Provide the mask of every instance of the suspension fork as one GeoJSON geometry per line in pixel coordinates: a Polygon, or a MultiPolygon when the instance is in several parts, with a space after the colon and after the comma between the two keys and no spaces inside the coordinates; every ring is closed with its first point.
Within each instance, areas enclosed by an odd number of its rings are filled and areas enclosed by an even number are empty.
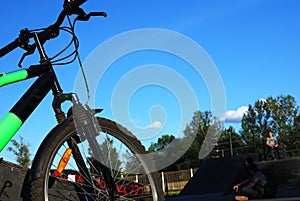
{"type": "Polygon", "coordinates": [[[82,135],[84,135],[80,137],[87,140],[90,146],[93,156],[96,160],[93,164],[95,168],[98,172],[101,172],[105,182],[106,182],[106,186],[109,196],[109,200],[114,201],[117,196],[117,191],[114,180],[112,176],[111,172],[107,166],[103,156],[96,138],[98,132],[96,126],[96,120],[92,111],[86,105],[86,108],[79,102],[77,97],[75,93],[73,96],[73,115],[76,128],[78,132],[82,135]]]}
{"type": "MultiPolygon", "coordinates": [[[[105,164],[106,164],[96,139],[95,138],[98,132],[95,124],[96,120],[94,117],[94,113],[99,111],[98,109],[94,112],[90,109],[83,106],[79,101],[77,95],[73,93],[67,94],[60,93],[60,91],[56,86],[52,90],[54,94],[54,99],[52,104],[58,123],[62,122],[67,118],[61,108],[61,104],[66,101],[72,101],[73,103],[72,113],[76,129],[81,136],[79,137],[82,139],[86,139],[90,146],[93,156],[96,160],[93,164],[94,168],[99,172],[101,172],[105,182],[106,182],[106,187],[108,191],[110,199],[112,201],[117,197],[117,191],[114,180],[109,169],[105,164]]],[[[73,137],[67,141],[68,145],[72,150],[73,156],[75,160],[78,167],[81,167],[79,171],[88,180],[87,183],[93,184],[92,177],[88,169],[85,164],[84,159],[81,154],[77,142],[81,140],[75,138],[77,137],[73,137]]],[[[91,186],[84,189],[91,194],[95,193],[91,186]]]]}
{"type": "MultiPolygon", "coordinates": [[[[71,138],[67,140],[68,147],[71,148],[73,156],[79,171],[82,176],[83,174],[84,181],[87,185],[83,186],[85,192],[87,192],[90,199],[91,200],[97,200],[97,193],[94,191],[93,186],[94,185],[92,177],[83,157],[77,144],[80,143],[80,137],[76,135],[75,135],[71,137],[71,138]]],[[[67,101],[72,101],[73,97],[78,97],[74,94],[67,94],[59,93],[59,92],[58,88],[54,88],[52,89],[54,96],[54,100],[53,98],[52,106],[54,110],[56,119],[57,119],[58,123],[61,123],[67,118],[65,114],[62,110],[61,107],[62,103],[66,102],[67,101]]],[[[83,196],[84,195],[79,193],[78,195],[82,201],[86,198],[83,196]]]]}
{"type": "MultiPolygon", "coordinates": [[[[88,169],[80,152],[77,142],[80,141],[79,137],[77,136],[73,137],[71,138],[67,141],[68,145],[72,150],[73,156],[75,160],[77,167],[79,167],[79,172],[83,175],[84,179],[84,183],[85,182],[89,185],[82,186],[91,198],[91,200],[97,200],[96,196],[98,195],[95,193],[93,188],[92,188],[94,184],[93,183],[92,177],[90,174],[88,169]]],[[[78,196],[83,198],[80,200],[84,200],[83,195],[79,194],[78,196]]],[[[79,188],[78,190],[80,190],[79,188]]]]}

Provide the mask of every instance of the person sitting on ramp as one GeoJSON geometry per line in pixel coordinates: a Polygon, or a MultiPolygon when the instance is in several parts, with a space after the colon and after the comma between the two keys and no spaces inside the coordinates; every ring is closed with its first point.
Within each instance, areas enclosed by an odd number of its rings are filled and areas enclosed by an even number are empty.
{"type": "Polygon", "coordinates": [[[267,183],[267,180],[265,176],[262,172],[258,170],[257,166],[253,161],[252,157],[247,157],[244,161],[244,165],[246,166],[249,175],[248,178],[237,184],[233,186],[233,188],[237,193],[239,195],[235,196],[236,201],[237,200],[246,200],[256,198],[263,198],[265,192],[264,188],[267,183]]]}

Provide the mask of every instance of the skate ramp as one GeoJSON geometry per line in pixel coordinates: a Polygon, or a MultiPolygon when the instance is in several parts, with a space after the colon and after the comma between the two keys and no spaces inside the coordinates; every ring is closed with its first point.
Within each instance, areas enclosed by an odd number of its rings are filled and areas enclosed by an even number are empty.
{"type": "MultiPolygon", "coordinates": [[[[177,197],[167,199],[167,201],[183,200],[186,201],[206,201],[221,200],[225,201],[234,200],[234,193],[232,189],[233,185],[239,182],[243,178],[247,177],[246,169],[243,164],[244,159],[249,156],[240,156],[242,157],[209,159],[204,162],[193,177],[187,184],[177,197]]],[[[269,199],[259,199],[262,200],[276,201],[278,200],[282,201],[289,200],[300,200],[300,158],[298,157],[274,161],[268,161],[256,162],[260,170],[277,185],[277,193],[275,198],[269,199]]],[[[254,160],[258,157],[252,156],[254,160]]]]}
{"type": "Polygon", "coordinates": [[[231,193],[233,184],[238,181],[236,178],[246,178],[246,170],[243,165],[244,157],[237,157],[235,158],[222,158],[212,159],[206,160],[198,170],[192,179],[191,179],[180,193],[179,196],[190,195],[208,194],[220,192],[223,193],[231,193]]]}

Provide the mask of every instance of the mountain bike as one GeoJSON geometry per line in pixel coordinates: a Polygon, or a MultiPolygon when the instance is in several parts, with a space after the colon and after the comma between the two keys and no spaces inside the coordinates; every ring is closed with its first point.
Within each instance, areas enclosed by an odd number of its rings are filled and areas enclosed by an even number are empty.
{"type": "Polygon", "coordinates": [[[24,58],[34,53],[37,48],[40,59],[39,63],[16,71],[0,74],[0,87],[32,78],[37,78],[24,94],[0,122],[0,150],[1,152],[18,130],[48,93],[52,90],[53,98],[52,105],[58,124],[47,134],[35,155],[28,178],[29,192],[29,199],[34,200],[135,200],[164,200],[163,194],[160,185],[158,174],[152,171],[154,167],[141,142],[130,132],[118,123],[95,115],[101,112],[101,109],[92,109],[86,104],[81,103],[76,93],[64,93],[61,87],[54,70],[54,66],[68,64],[77,60],[81,69],[83,68],[78,52],[79,42],[74,30],[75,22],[80,21],[87,21],[94,16],[106,16],[106,12],[91,12],[87,14],[80,6],[88,0],[64,0],[63,9],[60,13],[55,23],[46,28],[33,30],[22,29],[17,39],[0,49],[0,58],[19,47],[26,51],[23,55],[18,65],[21,66],[24,58]],[[52,57],[47,56],[44,45],[47,41],[58,37],[61,30],[71,34],[71,40],[67,47],[52,57]],[[62,108],[62,104],[68,101],[72,103],[72,107],[65,113],[62,108]],[[69,26],[61,26],[66,18],[69,26]],[[74,50],[66,54],[66,50],[73,46],[74,50]]]}

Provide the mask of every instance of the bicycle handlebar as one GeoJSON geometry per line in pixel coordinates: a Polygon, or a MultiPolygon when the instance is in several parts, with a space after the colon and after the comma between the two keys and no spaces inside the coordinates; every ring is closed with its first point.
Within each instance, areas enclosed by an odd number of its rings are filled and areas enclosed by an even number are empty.
{"type": "Polygon", "coordinates": [[[20,44],[18,39],[15,39],[15,40],[1,49],[0,50],[0,58],[12,51],[18,47],[19,47],[20,44]]]}
{"type": "MultiPolygon", "coordinates": [[[[42,44],[48,40],[52,38],[54,38],[58,36],[59,28],[67,15],[77,14],[78,15],[83,14],[85,15],[84,11],[80,8],[78,7],[80,6],[88,0],[64,0],[64,8],[59,15],[56,21],[53,25],[51,25],[43,31],[39,33],[38,34],[41,39],[42,43],[42,44]]],[[[19,37],[4,47],[0,49],[0,58],[4,56],[15,49],[19,47],[23,48],[23,49],[27,50],[28,54],[33,53],[35,48],[35,45],[28,45],[29,41],[29,39],[33,37],[33,33],[31,35],[27,29],[23,29],[20,33],[19,37]]]]}
{"type": "Polygon", "coordinates": [[[88,0],[75,0],[72,2],[73,6],[79,7],[80,6],[88,0]]]}

